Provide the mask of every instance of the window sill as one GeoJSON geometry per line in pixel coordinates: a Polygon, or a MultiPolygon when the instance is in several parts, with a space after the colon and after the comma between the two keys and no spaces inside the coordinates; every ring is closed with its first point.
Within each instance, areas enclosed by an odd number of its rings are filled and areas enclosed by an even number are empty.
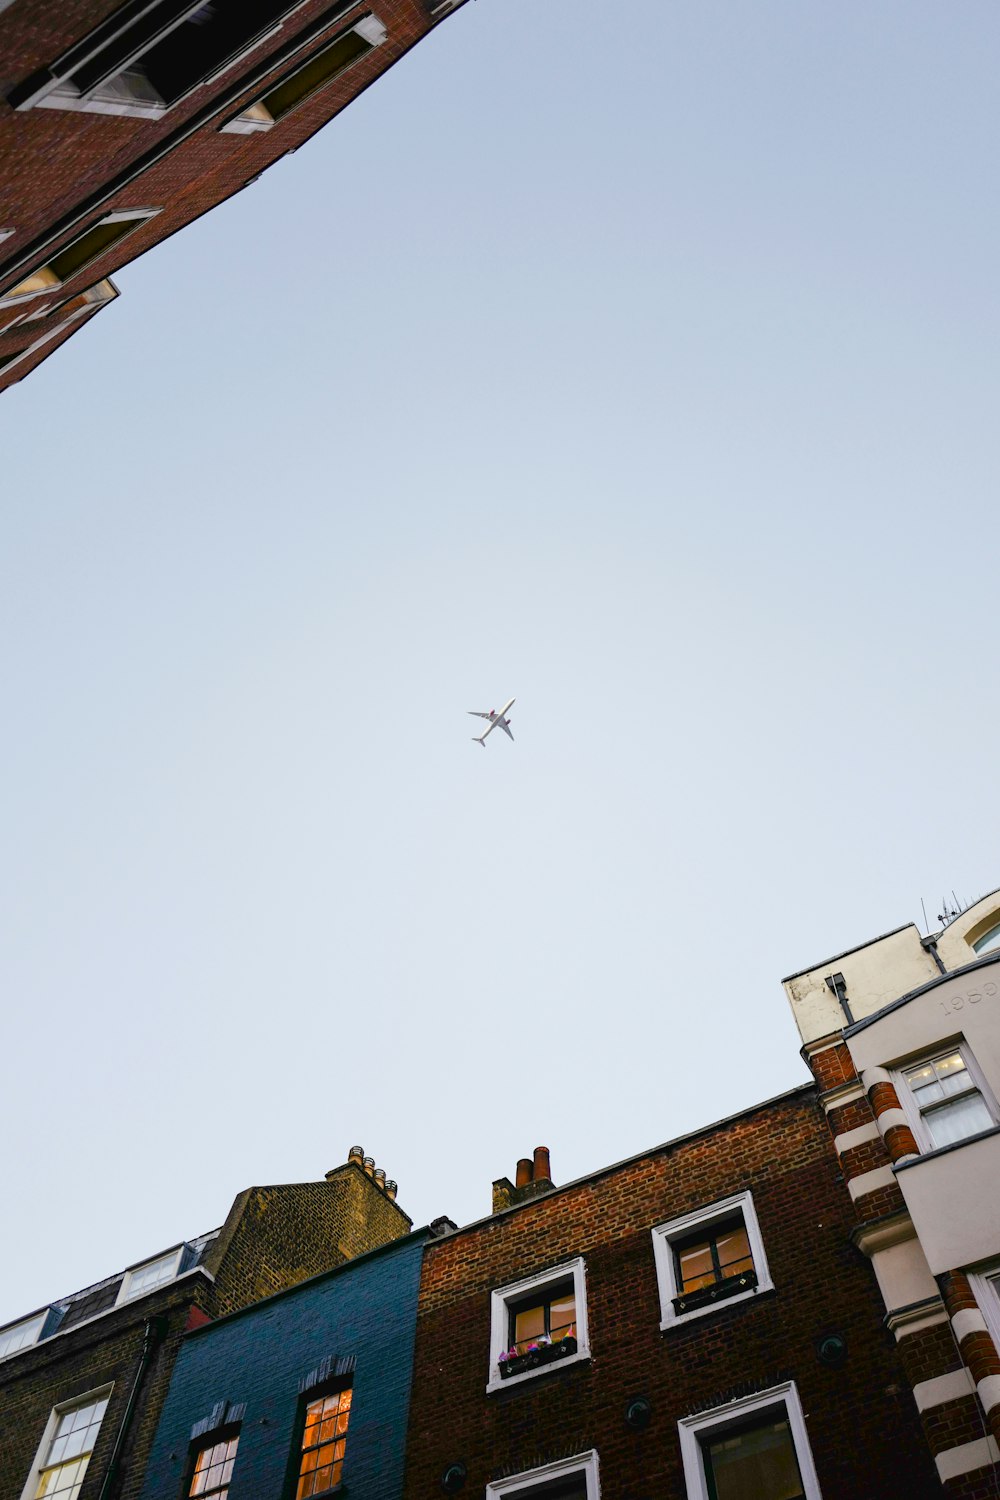
{"type": "Polygon", "coordinates": [[[1000,1134],[1000,1125],[996,1125],[984,1130],[944,1146],[923,1152],[919,1155],[893,1165],[891,1170],[896,1174],[915,1167],[925,1162],[938,1158],[975,1143],[1000,1134]]]}
{"type": "Polygon", "coordinates": [[[494,1372],[485,1390],[488,1395],[513,1388],[524,1382],[557,1373],[584,1361],[589,1362],[591,1357],[589,1347],[581,1347],[572,1355],[553,1360],[529,1370],[503,1378],[494,1372]]]}
{"type": "Polygon", "coordinates": [[[673,1315],[660,1321],[660,1332],[665,1332],[713,1314],[718,1314],[729,1308],[774,1291],[773,1284],[768,1281],[737,1295],[732,1295],[679,1315],[673,1315]]]}

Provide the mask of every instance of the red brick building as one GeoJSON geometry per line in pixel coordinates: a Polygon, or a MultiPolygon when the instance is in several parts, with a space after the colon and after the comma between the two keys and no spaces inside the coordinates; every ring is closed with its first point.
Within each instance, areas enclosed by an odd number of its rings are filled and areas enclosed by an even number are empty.
{"type": "Polygon", "coordinates": [[[942,1493],[869,1265],[850,1239],[854,1219],[815,1087],[809,1085],[558,1189],[551,1183],[545,1150],[519,1163],[516,1183],[495,1182],[492,1215],[427,1245],[419,1306],[407,1462],[409,1500],[446,1491],[497,1500],[792,1500],[928,1500],[942,1493]]]}
{"type": "Polygon", "coordinates": [[[117,295],[111,273],[238,191],[328,122],[464,0],[255,0],[71,0],[45,6],[37,0],[0,0],[0,390],[17,382],[117,295]]]}

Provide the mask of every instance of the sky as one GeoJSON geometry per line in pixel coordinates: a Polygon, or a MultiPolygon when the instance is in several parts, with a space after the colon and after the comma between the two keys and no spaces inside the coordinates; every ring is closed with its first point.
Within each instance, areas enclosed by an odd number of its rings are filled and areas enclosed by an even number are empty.
{"type": "Polygon", "coordinates": [[[808,1081],[780,978],[905,922],[1000,886],[996,788],[998,203],[995,101],[1000,15],[993,1],[828,4],[815,0],[638,0],[615,11],[589,0],[471,0],[311,142],[238,196],[116,275],[123,296],[0,401],[0,851],[4,1243],[0,1323],[220,1224],[247,1185],[318,1179],[358,1143],[385,1168],[414,1222],[488,1214],[491,1182],[544,1143],[562,1183],[808,1081]],[[467,713],[513,697],[513,744],[497,733],[479,750],[467,713]]]}

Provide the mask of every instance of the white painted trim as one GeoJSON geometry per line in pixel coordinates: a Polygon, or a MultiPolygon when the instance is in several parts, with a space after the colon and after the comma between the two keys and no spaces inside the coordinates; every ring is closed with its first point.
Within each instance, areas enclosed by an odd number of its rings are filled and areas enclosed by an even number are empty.
{"type": "Polygon", "coordinates": [[[963,1365],[961,1369],[936,1377],[919,1382],[912,1388],[918,1411],[923,1412],[949,1401],[960,1399],[974,1391],[974,1384],[968,1370],[963,1365]]]}
{"type": "Polygon", "coordinates": [[[935,1464],[942,1483],[961,1475],[997,1462],[1000,1452],[994,1439],[990,1437],[980,1438],[945,1451],[935,1456],[935,1464]]]}
{"type": "Polygon", "coordinates": [[[878,1083],[889,1083],[895,1087],[895,1081],[891,1073],[881,1066],[873,1066],[862,1071],[861,1078],[866,1094],[878,1083]]]}
{"type": "Polygon", "coordinates": [[[745,1191],[655,1227],[651,1230],[660,1301],[660,1329],[665,1330],[711,1314],[773,1289],[762,1237],[751,1192],[745,1191]],[[673,1249],[674,1242],[700,1227],[707,1227],[735,1213],[741,1214],[746,1229],[758,1282],[756,1287],[718,1302],[677,1315],[671,1299],[679,1295],[673,1249]]]}
{"type": "Polygon", "coordinates": [[[835,1150],[840,1154],[857,1146],[880,1138],[880,1127],[872,1121],[835,1137],[833,1142],[835,1150]]]}
{"type": "Polygon", "coordinates": [[[892,1185],[895,1181],[895,1177],[890,1166],[885,1165],[861,1174],[848,1180],[847,1186],[852,1201],[856,1201],[867,1194],[883,1187],[892,1185]]]}
{"type": "Polygon", "coordinates": [[[960,1346],[963,1339],[971,1333],[989,1332],[987,1325],[981,1312],[973,1309],[960,1309],[953,1315],[951,1320],[956,1339],[960,1346]]]}
{"type": "MultiPolygon", "coordinates": [[[[46,1462],[56,1426],[61,1415],[66,1411],[104,1397],[110,1397],[114,1387],[114,1381],[60,1403],[52,1408],[27,1478],[20,1500],[34,1500],[37,1490],[40,1473],[46,1462]]],[[[104,1420],[105,1412],[94,1438],[95,1447],[104,1420]]]]}
{"type": "Polygon", "coordinates": [[[802,1481],[805,1500],[823,1500],[812,1457],[800,1399],[794,1381],[788,1381],[766,1391],[743,1397],[713,1410],[681,1419],[678,1424],[687,1500],[710,1500],[701,1444],[702,1438],[716,1429],[738,1424],[758,1411],[765,1413],[782,1409],[788,1420],[802,1481]]]}
{"type": "Polygon", "coordinates": [[[486,1500],[505,1500],[511,1496],[529,1495],[532,1489],[555,1480],[568,1478],[582,1473],[585,1478],[587,1500],[600,1500],[599,1466],[597,1449],[593,1449],[574,1457],[549,1463],[536,1469],[487,1484],[486,1491],[486,1500]]]}
{"type": "Polygon", "coordinates": [[[535,1275],[491,1291],[490,1361],[487,1394],[505,1389],[590,1358],[586,1293],[586,1273],[584,1257],[579,1257],[535,1275]],[[547,1364],[504,1379],[499,1374],[499,1356],[509,1345],[509,1305],[534,1292],[572,1278],[576,1305],[576,1323],[577,1353],[562,1358],[556,1363],[547,1364]]]}
{"type": "Polygon", "coordinates": [[[820,1101],[825,1112],[828,1116],[834,1109],[838,1109],[858,1100],[867,1098],[863,1088],[860,1083],[855,1081],[850,1083],[838,1085],[824,1092],[820,1101]]]}
{"type": "Polygon", "coordinates": [[[909,1122],[905,1113],[901,1108],[892,1107],[883,1111],[876,1116],[877,1126],[883,1137],[888,1130],[901,1126],[908,1126],[909,1122]]]}

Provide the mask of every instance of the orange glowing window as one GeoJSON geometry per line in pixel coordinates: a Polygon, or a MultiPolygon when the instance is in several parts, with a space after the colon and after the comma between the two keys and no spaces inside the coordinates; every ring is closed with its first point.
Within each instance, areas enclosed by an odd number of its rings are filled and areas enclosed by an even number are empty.
{"type": "Polygon", "coordinates": [[[338,1487],[341,1480],[352,1395],[351,1389],[347,1389],[315,1399],[307,1406],[296,1500],[322,1495],[338,1487]]]}

